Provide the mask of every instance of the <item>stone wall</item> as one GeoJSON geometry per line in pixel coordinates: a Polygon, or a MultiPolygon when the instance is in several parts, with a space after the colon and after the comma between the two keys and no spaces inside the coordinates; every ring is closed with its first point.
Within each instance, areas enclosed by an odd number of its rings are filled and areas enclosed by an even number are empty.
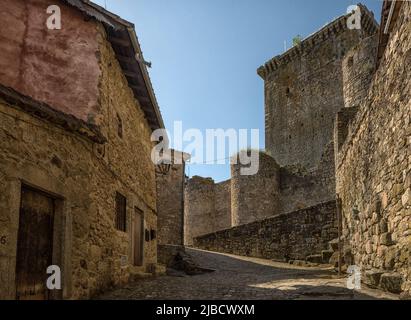
{"type": "Polygon", "coordinates": [[[280,213],[279,201],[280,179],[280,169],[275,160],[264,152],[260,152],[259,157],[259,168],[258,173],[251,175],[242,175],[240,170],[244,166],[239,163],[231,165],[231,204],[232,222],[233,226],[245,224],[271,216],[280,213]]]}
{"type": "Polygon", "coordinates": [[[184,210],[185,218],[184,231],[185,245],[192,245],[194,237],[212,232],[214,231],[215,211],[215,192],[214,188],[215,186],[214,181],[210,178],[204,178],[195,176],[188,180],[185,190],[184,210]]]}
{"type": "Polygon", "coordinates": [[[316,167],[309,171],[293,166],[281,168],[280,175],[280,213],[290,212],[313,206],[319,203],[330,201],[335,199],[335,184],[334,147],[334,143],[329,143],[319,163],[316,167]]]}
{"type": "MultiPolygon", "coordinates": [[[[149,238],[144,243],[144,253],[143,266],[133,266],[133,245],[132,228],[136,208],[144,212],[144,229],[157,231],[155,172],[150,156],[152,145],[150,140],[151,130],[140,107],[127,83],[102,26],[92,19],[90,29],[98,31],[96,39],[98,51],[92,53],[91,61],[97,56],[99,69],[98,88],[100,105],[98,117],[100,121],[99,133],[106,139],[98,142],[88,137],[84,128],[73,132],[73,123],[80,121],[43,104],[38,107],[56,116],[41,117],[41,112],[33,112],[35,103],[28,105],[30,98],[24,98],[18,103],[13,103],[6,95],[0,99],[0,233],[3,240],[0,246],[0,298],[15,299],[16,249],[21,185],[26,184],[59,197],[60,201],[56,213],[58,224],[54,227],[55,237],[53,263],[61,266],[63,274],[63,298],[79,299],[91,297],[107,288],[127,282],[134,272],[151,270],[157,259],[157,240],[149,238]],[[115,199],[117,191],[127,198],[127,232],[122,232],[115,229],[115,199]],[[118,133],[118,118],[116,114],[123,120],[122,137],[118,133]],[[62,119],[71,119],[71,124],[64,128],[62,119]],[[57,113],[62,118],[56,120],[57,113]]],[[[77,91],[70,90],[72,82],[78,87],[79,83],[71,73],[65,73],[64,68],[70,60],[56,60],[55,68],[62,66],[65,82],[69,81],[65,89],[52,91],[59,95],[61,90],[74,97],[78,96],[77,91]]],[[[82,38],[72,37],[69,48],[79,46],[82,38]]],[[[72,105],[79,109],[90,105],[73,101],[72,105]]],[[[0,57],[7,53],[0,51],[0,57]]]]}
{"type": "Polygon", "coordinates": [[[326,148],[333,136],[333,122],[336,114],[344,104],[343,93],[343,75],[341,65],[344,55],[364,37],[374,34],[377,30],[377,25],[373,16],[362,6],[362,30],[348,30],[347,25],[347,16],[341,17],[329,24],[282,55],[274,58],[258,69],[259,75],[264,79],[265,93],[265,142],[267,152],[282,166],[296,165],[309,170],[317,166],[326,148]]]}
{"type": "Polygon", "coordinates": [[[204,234],[231,227],[231,180],[215,183],[213,179],[195,176],[188,180],[185,190],[184,212],[185,216],[184,231],[185,245],[193,245],[193,238],[204,234]]]}
{"type": "Polygon", "coordinates": [[[189,237],[195,237],[206,231],[212,232],[270,217],[283,213],[295,211],[335,199],[335,183],[334,150],[333,143],[330,143],[317,167],[309,171],[293,166],[280,168],[273,158],[261,151],[259,158],[259,170],[257,174],[250,176],[240,175],[240,165],[231,165],[232,179],[216,184],[212,180],[195,177],[190,184],[190,188],[186,188],[186,202],[194,201],[195,205],[186,203],[186,233],[194,233],[189,237]],[[205,187],[207,189],[206,196],[202,196],[205,187]],[[206,223],[203,229],[198,223],[206,223]],[[205,215],[202,219],[199,215],[205,215]]]}
{"type": "Polygon", "coordinates": [[[164,245],[184,245],[184,237],[183,233],[184,229],[184,198],[185,176],[185,160],[176,163],[174,160],[176,156],[183,160],[182,156],[188,156],[188,155],[172,149],[172,159],[169,172],[165,173],[157,172],[156,176],[157,192],[158,231],[158,243],[164,245]]]}
{"type": "Polygon", "coordinates": [[[228,228],[232,226],[231,201],[231,180],[226,181],[215,184],[215,224],[214,231],[222,230],[228,228]]]}
{"type": "Polygon", "coordinates": [[[0,11],[2,15],[0,22],[1,37],[0,46],[0,83],[6,86],[12,87],[22,93],[40,101],[44,102],[65,113],[74,115],[79,118],[86,121],[98,121],[97,115],[100,111],[100,105],[98,101],[99,92],[98,83],[101,73],[98,60],[98,31],[95,23],[85,21],[83,14],[74,8],[61,4],[61,1],[47,0],[14,0],[14,1],[0,1],[0,11]],[[49,30],[46,26],[46,22],[49,16],[46,11],[49,5],[60,5],[63,26],[61,30],[49,30]]]}
{"type": "Polygon", "coordinates": [[[367,274],[375,274],[375,284],[392,291],[411,291],[411,262],[410,258],[411,238],[411,79],[411,38],[411,2],[402,2],[402,8],[392,30],[385,54],[376,73],[367,98],[362,103],[357,114],[348,126],[346,139],[337,156],[337,192],[342,200],[343,224],[343,233],[346,244],[351,246],[355,263],[367,274]]]}
{"type": "Polygon", "coordinates": [[[378,38],[378,33],[361,41],[361,43],[356,46],[347,53],[342,62],[343,86],[344,99],[345,107],[354,107],[359,106],[367,95],[369,87],[375,72],[376,65],[378,38]]]}
{"type": "Polygon", "coordinates": [[[328,249],[328,242],[337,237],[336,212],[335,200],[312,207],[290,213],[282,214],[274,217],[235,227],[195,238],[194,243],[195,247],[202,249],[239,255],[258,257],[282,261],[297,260],[305,260],[307,256],[318,253],[324,250],[328,249]]]}

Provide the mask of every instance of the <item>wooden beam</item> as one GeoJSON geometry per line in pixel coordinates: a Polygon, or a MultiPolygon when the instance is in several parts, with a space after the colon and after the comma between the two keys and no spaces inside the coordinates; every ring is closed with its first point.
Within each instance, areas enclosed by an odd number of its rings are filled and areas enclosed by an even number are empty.
{"type": "Polygon", "coordinates": [[[139,74],[136,72],[129,70],[124,69],[123,72],[126,77],[134,78],[139,79],[140,79],[139,74]]]}
{"type": "Polygon", "coordinates": [[[122,62],[129,63],[131,64],[139,62],[134,58],[136,57],[128,57],[118,54],[116,55],[118,60],[122,62]]]}
{"type": "Polygon", "coordinates": [[[143,104],[149,104],[150,106],[151,102],[150,98],[142,96],[137,96],[138,101],[143,104]]]}
{"type": "Polygon", "coordinates": [[[131,46],[131,42],[128,40],[122,38],[111,36],[110,35],[109,41],[117,45],[119,45],[125,47],[129,47],[131,46]]]}

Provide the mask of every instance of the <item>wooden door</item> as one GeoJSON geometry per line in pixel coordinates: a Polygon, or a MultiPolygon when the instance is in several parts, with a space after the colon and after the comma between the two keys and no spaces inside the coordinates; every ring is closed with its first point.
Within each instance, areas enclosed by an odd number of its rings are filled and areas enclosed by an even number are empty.
{"type": "Polygon", "coordinates": [[[135,208],[134,227],[133,226],[134,237],[134,265],[137,266],[142,266],[143,264],[143,248],[144,242],[143,242],[144,220],[144,216],[142,211],[137,208],[135,208]]]}
{"type": "Polygon", "coordinates": [[[47,276],[47,267],[52,265],[53,235],[53,228],[55,204],[53,199],[41,192],[28,188],[23,187],[22,190],[18,236],[16,267],[16,298],[19,300],[44,300],[49,298],[49,293],[46,287],[47,276]]]}

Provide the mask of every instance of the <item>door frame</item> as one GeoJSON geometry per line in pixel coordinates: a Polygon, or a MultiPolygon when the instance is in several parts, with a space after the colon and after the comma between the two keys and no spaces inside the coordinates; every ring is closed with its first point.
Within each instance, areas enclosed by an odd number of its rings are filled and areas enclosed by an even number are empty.
{"type": "Polygon", "coordinates": [[[14,270],[15,274],[14,285],[14,297],[17,298],[17,269],[18,241],[18,237],[20,229],[20,213],[23,199],[22,192],[24,188],[38,193],[52,199],[54,204],[53,221],[51,251],[51,263],[60,267],[61,275],[62,290],[49,291],[46,300],[59,300],[63,298],[63,293],[65,282],[65,262],[63,254],[64,246],[63,247],[65,231],[64,233],[65,224],[63,220],[64,214],[64,197],[63,197],[52,192],[47,191],[43,188],[34,185],[23,180],[21,180],[19,184],[19,193],[20,197],[18,205],[18,210],[16,240],[16,257],[14,263],[14,270]]]}
{"type": "Polygon", "coordinates": [[[139,207],[135,206],[134,208],[133,217],[134,221],[132,229],[133,231],[133,266],[137,267],[141,267],[144,266],[144,240],[145,220],[145,216],[144,211],[139,208],[139,207]],[[139,266],[136,262],[136,253],[135,248],[137,244],[136,237],[136,231],[135,233],[136,224],[135,222],[138,217],[138,215],[141,221],[140,232],[140,247],[141,263],[139,266]]]}

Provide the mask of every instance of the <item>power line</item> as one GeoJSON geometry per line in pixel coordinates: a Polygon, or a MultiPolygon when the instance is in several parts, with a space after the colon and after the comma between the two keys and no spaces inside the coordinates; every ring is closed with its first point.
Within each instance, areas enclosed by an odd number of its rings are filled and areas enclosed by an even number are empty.
{"type": "Polygon", "coordinates": [[[205,161],[201,163],[192,163],[188,162],[189,165],[198,165],[213,164],[213,163],[217,164],[216,162],[220,161],[225,160],[231,159],[231,157],[225,157],[227,158],[216,159],[208,161],[205,161]]]}

